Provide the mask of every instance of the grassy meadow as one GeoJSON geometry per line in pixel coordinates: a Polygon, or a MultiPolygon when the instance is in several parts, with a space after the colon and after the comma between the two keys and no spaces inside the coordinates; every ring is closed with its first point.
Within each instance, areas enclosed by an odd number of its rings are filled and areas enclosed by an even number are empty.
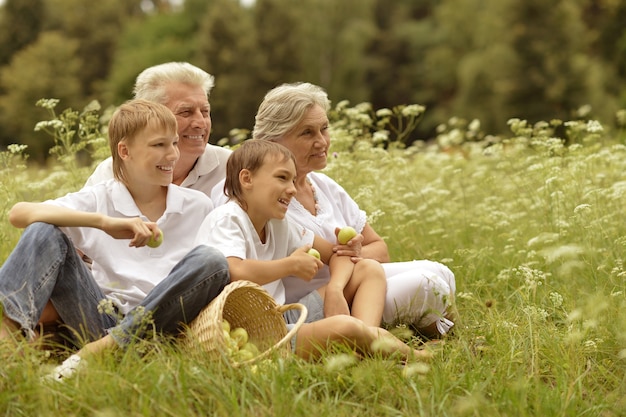
{"type": "MultiPolygon", "coordinates": [[[[47,351],[23,344],[19,352],[0,344],[0,415],[11,416],[312,416],[626,416],[626,225],[622,218],[626,204],[626,113],[618,113],[615,126],[604,126],[592,120],[554,121],[530,124],[522,120],[510,120],[511,133],[505,137],[492,137],[481,131],[479,122],[454,119],[439,127],[436,140],[406,148],[395,144],[418,122],[423,108],[409,106],[373,111],[365,104],[353,107],[341,102],[333,111],[332,148],[327,173],[345,187],[369,214],[374,228],[387,240],[393,260],[430,259],[446,263],[456,274],[458,321],[453,331],[435,351],[432,362],[399,366],[397,362],[375,358],[356,362],[347,352],[330,355],[318,363],[304,363],[294,358],[273,360],[238,368],[185,352],[170,343],[143,342],[129,350],[94,359],[77,377],[61,384],[40,381],[43,376],[69,352],[47,351]]],[[[24,159],[29,150],[16,146],[0,152],[0,263],[7,257],[20,235],[6,220],[6,212],[17,200],[44,200],[79,188],[93,168],[77,162],[77,156],[92,152],[97,160],[107,153],[100,127],[106,118],[93,110],[65,120],[51,107],[51,119],[43,127],[59,141],[54,160],[47,169],[29,167],[24,159]]],[[[408,342],[418,344],[420,340],[411,336],[408,342]]]]}

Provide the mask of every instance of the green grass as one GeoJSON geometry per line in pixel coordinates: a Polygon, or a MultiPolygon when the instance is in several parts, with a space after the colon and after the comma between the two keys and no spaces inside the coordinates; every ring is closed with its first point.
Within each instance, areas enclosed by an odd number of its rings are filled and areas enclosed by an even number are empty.
{"type": "MultiPolygon", "coordinates": [[[[21,355],[0,344],[0,415],[143,416],[147,415],[290,416],[626,416],[626,285],[624,263],[626,224],[623,218],[626,199],[626,148],[621,142],[620,131],[596,133],[580,122],[572,122],[560,141],[546,125],[529,126],[512,124],[512,137],[470,139],[470,129],[461,130],[466,139],[451,146],[447,142],[454,126],[442,127],[439,142],[414,148],[381,150],[372,146],[370,140],[355,141],[354,126],[347,123],[333,130],[333,155],[326,172],[344,186],[370,214],[374,228],[388,241],[393,260],[430,259],[445,262],[456,274],[459,321],[431,363],[404,369],[394,362],[376,359],[342,363],[341,356],[328,356],[319,363],[305,363],[294,358],[235,368],[186,353],[168,344],[148,343],[94,360],[77,377],[62,384],[43,383],[40,379],[60,358],[25,345],[21,355]]],[[[56,196],[72,186],[78,188],[90,169],[70,173],[75,182],[63,180],[64,164],[53,167],[58,177],[44,180],[49,172],[15,168],[18,162],[10,161],[8,171],[0,171],[4,208],[27,196],[34,200],[56,196]]],[[[0,259],[5,259],[19,236],[2,217],[0,259]]]]}

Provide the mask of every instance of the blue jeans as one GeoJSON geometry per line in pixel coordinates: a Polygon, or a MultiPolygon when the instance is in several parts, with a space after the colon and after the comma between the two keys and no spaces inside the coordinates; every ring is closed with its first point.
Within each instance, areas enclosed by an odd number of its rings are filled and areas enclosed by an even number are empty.
{"type": "MultiPolygon", "coordinates": [[[[116,326],[116,317],[98,312],[98,303],[106,298],[94,279],[90,271],[77,253],[71,241],[58,227],[44,223],[34,223],[25,229],[17,245],[0,270],[0,302],[3,306],[4,315],[18,324],[27,335],[32,336],[44,308],[50,300],[64,324],[75,333],[76,341],[95,340],[108,332],[122,348],[134,337],[143,337],[145,330],[136,316],[137,308],[133,309],[116,326]]],[[[216,297],[230,281],[227,261],[219,250],[206,246],[198,246],[188,253],[157,286],[153,288],[139,305],[153,316],[151,324],[156,331],[173,334],[179,331],[181,323],[187,323],[194,319],[202,309],[216,297]]]]}

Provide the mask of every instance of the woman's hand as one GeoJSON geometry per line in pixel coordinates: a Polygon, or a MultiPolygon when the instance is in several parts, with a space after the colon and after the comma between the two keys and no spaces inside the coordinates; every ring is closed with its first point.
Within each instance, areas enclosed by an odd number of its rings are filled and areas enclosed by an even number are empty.
{"type": "MultiPolygon", "coordinates": [[[[339,255],[350,256],[352,261],[356,263],[363,259],[372,259],[382,263],[390,262],[390,259],[387,246],[383,239],[378,235],[370,225],[366,223],[362,231],[349,241],[347,246],[338,244],[333,247],[334,252],[339,255]]],[[[337,235],[340,229],[336,227],[335,234],[337,235]]]]}
{"type": "MultiPolygon", "coordinates": [[[[362,259],[361,253],[362,249],[362,243],[364,240],[364,236],[358,232],[357,235],[354,237],[344,245],[338,243],[338,238],[337,241],[337,245],[333,246],[333,252],[340,256],[349,256],[354,263],[355,263],[362,259]]],[[[338,226],[335,229],[335,236],[337,237],[340,230],[341,230],[338,226]]]]}

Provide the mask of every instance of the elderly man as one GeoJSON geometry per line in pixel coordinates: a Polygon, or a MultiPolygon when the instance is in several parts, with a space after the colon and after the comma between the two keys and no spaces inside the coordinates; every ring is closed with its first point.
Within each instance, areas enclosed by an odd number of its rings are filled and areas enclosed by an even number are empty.
{"type": "MultiPolygon", "coordinates": [[[[180,158],[174,168],[173,183],[181,186],[198,190],[210,195],[212,188],[225,177],[226,161],[232,151],[208,143],[211,127],[210,106],[208,98],[214,83],[214,77],[199,68],[185,62],[170,62],[147,68],[137,77],[134,89],[134,97],[156,102],[167,106],[174,114],[178,124],[180,158]]],[[[107,157],[96,169],[87,181],[86,185],[92,185],[113,178],[112,159],[107,157]]]]}

